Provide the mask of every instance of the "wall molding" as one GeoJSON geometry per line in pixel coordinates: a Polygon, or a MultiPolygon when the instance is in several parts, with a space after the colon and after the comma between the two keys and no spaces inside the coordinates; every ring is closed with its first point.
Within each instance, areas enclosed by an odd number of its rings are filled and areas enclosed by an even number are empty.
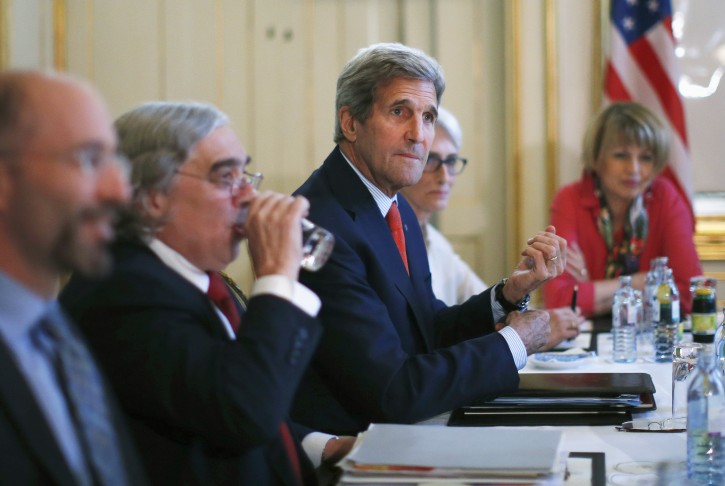
{"type": "Polygon", "coordinates": [[[53,0],[52,8],[53,16],[52,24],[53,34],[53,68],[59,71],[63,71],[67,70],[67,6],[65,0],[53,0]]]}
{"type": "Polygon", "coordinates": [[[10,6],[10,0],[0,0],[0,70],[7,69],[10,65],[11,61],[10,56],[9,42],[10,34],[9,32],[10,28],[10,20],[11,15],[10,6]]]}
{"type": "Polygon", "coordinates": [[[556,0],[546,0],[545,9],[545,110],[546,124],[545,128],[546,150],[546,196],[547,203],[552,200],[558,188],[559,172],[559,98],[558,94],[559,88],[559,63],[557,33],[557,15],[556,0]]]}

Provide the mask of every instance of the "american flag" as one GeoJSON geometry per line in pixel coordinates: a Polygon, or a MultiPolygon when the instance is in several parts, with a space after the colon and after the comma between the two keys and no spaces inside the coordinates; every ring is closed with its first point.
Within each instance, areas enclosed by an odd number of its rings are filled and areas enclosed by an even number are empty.
{"type": "Polygon", "coordinates": [[[679,74],[675,52],[676,43],[672,30],[672,9],[670,0],[611,0],[611,48],[605,72],[605,96],[610,101],[636,101],[648,107],[671,127],[673,135],[670,162],[663,174],[673,181],[691,208],[692,180],[684,107],[677,89],[679,74]]]}

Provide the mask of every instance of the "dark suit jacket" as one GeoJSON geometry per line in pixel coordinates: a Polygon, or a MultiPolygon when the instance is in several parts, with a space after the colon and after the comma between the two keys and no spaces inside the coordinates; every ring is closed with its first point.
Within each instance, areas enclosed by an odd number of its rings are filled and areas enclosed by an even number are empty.
{"type": "MultiPolygon", "coordinates": [[[[0,412],[0,484],[69,486],[77,484],[74,477],[34,396],[17,365],[14,356],[4,342],[0,341],[0,412]]],[[[113,397],[108,395],[113,422],[118,436],[128,479],[130,485],[146,484],[144,472],[127,431],[128,425],[121,415],[113,397]]]]}
{"type": "MultiPolygon", "coordinates": [[[[62,293],[61,302],[80,325],[107,372],[125,410],[131,419],[134,433],[153,484],[236,484],[283,485],[294,484],[293,474],[278,431],[280,424],[288,414],[294,392],[318,340],[321,329],[319,322],[285,300],[269,295],[256,296],[250,300],[236,342],[229,339],[211,303],[203,293],[167,266],[145,245],[121,242],[112,247],[116,267],[110,277],[97,284],[73,277],[62,293]]],[[[308,484],[315,483],[313,467],[298,446],[298,452],[308,484]]]]}
{"type": "Polygon", "coordinates": [[[461,305],[448,308],[434,297],[423,237],[413,211],[399,193],[398,198],[405,234],[410,276],[406,271],[386,223],[370,193],[336,148],[297,192],[308,198],[311,204],[310,219],[331,231],[337,240],[329,262],[317,273],[303,272],[300,280],[319,295],[323,303],[320,316],[325,330],[309,372],[301,384],[293,409],[292,418],[316,429],[339,434],[364,430],[370,422],[415,422],[464,404],[517,389],[518,373],[504,337],[494,331],[489,289],[461,305]]]}

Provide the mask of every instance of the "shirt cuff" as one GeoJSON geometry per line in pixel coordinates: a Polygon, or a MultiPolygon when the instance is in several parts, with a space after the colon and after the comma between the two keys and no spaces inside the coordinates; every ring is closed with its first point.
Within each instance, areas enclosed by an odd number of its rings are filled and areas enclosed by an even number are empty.
{"type": "Polygon", "coordinates": [[[521,370],[526,365],[527,359],[527,354],[525,346],[519,335],[513,328],[506,326],[498,332],[504,337],[512,354],[517,370],[521,370]]]}
{"type": "Polygon", "coordinates": [[[312,317],[316,317],[319,312],[321,306],[321,302],[318,296],[308,288],[296,281],[292,280],[285,276],[281,275],[266,275],[256,280],[253,285],[250,294],[250,298],[257,295],[266,294],[273,295],[286,300],[293,304],[312,317]]]}
{"type": "Polygon", "coordinates": [[[317,468],[321,465],[322,455],[326,445],[329,440],[337,436],[327,434],[320,432],[312,432],[304,437],[301,444],[303,449],[315,468],[317,468]]]}
{"type": "MultiPolygon", "coordinates": [[[[496,294],[495,287],[490,291],[491,306],[493,317],[494,322],[498,323],[504,319],[507,314],[500,303],[495,297],[496,294]]],[[[495,285],[501,285],[499,282],[495,285]]]]}

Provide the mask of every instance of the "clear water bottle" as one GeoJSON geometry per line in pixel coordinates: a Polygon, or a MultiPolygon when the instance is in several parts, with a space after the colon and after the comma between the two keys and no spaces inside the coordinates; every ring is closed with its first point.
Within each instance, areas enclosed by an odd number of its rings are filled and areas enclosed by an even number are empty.
{"type": "Polygon", "coordinates": [[[648,353],[647,357],[651,358],[654,353],[653,343],[654,341],[654,331],[656,326],[656,322],[653,318],[654,308],[657,304],[656,293],[658,287],[663,280],[668,261],[668,257],[662,256],[651,260],[650,265],[650,269],[647,274],[645,280],[643,296],[643,319],[642,324],[638,330],[638,346],[641,353],[648,353]]]}
{"type": "Polygon", "coordinates": [[[725,389],[722,375],[716,364],[716,358],[711,349],[704,349],[699,356],[693,380],[688,390],[687,449],[687,459],[688,477],[695,480],[697,484],[718,485],[725,485],[725,454],[723,438],[725,431],[725,389]]]}
{"type": "Polygon", "coordinates": [[[675,284],[672,269],[666,268],[664,280],[659,284],[656,294],[657,303],[653,310],[653,319],[656,323],[655,332],[655,361],[660,362],[671,362],[673,350],[679,330],[680,314],[680,301],[679,292],[675,284]]]}
{"type": "Polygon", "coordinates": [[[627,363],[636,361],[637,357],[636,335],[639,324],[642,319],[642,302],[641,293],[631,287],[631,276],[620,276],[619,281],[619,287],[613,296],[612,317],[613,351],[613,361],[627,363]]]}

